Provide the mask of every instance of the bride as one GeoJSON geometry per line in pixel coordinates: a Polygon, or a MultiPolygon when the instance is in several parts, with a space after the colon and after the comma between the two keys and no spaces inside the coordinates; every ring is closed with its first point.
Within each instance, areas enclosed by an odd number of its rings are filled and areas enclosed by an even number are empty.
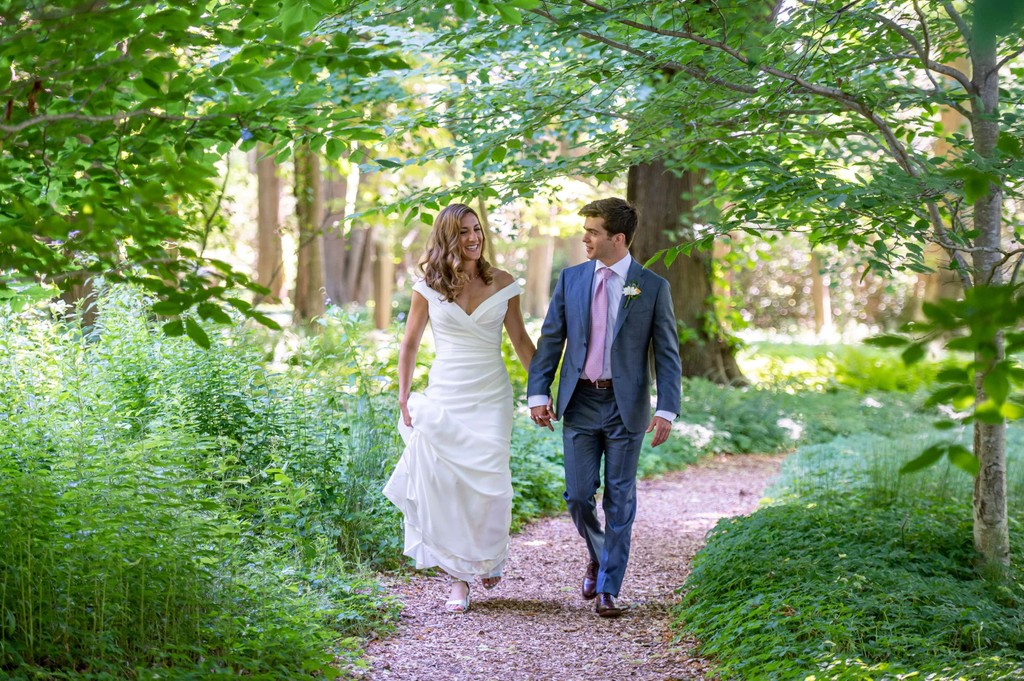
{"type": "Polygon", "coordinates": [[[400,348],[398,368],[400,418],[399,427],[406,448],[383,492],[404,514],[404,553],[415,560],[416,568],[440,567],[454,578],[445,610],[459,614],[469,609],[469,582],[479,575],[485,588],[497,586],[507,557],[512,498],[511,476],[509,466],[513,403],[511,386],[501,353],[502,330],[504,326],[522,365],[528,369],[535,347],[525,328],[519,304],[520,287],[509,273],[492,268],[484,256],[486,238],[476,213],[466,205],[453,203],[437,214],[420,267],[424,278],[415,284],[405,333],[400,348]],[[428,319],[431,324],[436,350],[425,393],[410,393],[417,353],[428,319]]]}

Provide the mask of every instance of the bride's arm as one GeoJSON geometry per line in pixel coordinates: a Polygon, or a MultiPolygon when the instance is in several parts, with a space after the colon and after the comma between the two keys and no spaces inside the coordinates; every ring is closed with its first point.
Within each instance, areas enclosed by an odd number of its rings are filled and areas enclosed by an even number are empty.
{"type": "Polygon", "coordinates": [[[399,404],[403,419],[406,426],[412,427],[411,417],[407,406],[419,347],[429,316],[427,300],[419,293],[413,290],[411,303],[405,331],[400,345],[398,365],[399,404]]]}
{"type": "Polygon", "coordinates": [[[504,326],[515,351],[524,369],[528,370],[536,348],[525,327],[520,306],[520,296],[517,295],[509,299],[507,311],[504,320],[504,326]]]}

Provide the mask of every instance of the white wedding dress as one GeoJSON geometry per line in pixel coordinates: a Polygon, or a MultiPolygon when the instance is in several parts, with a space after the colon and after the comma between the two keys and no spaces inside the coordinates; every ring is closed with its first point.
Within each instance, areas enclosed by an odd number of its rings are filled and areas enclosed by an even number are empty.
{"type": "Polygon", "coordinates": [[[476,576],[499,576],[507,558],[512,498],[511,476],[509,466],[513,407],[511,386],[501,351],[502,330],[509,299],[522,293],[515,282],[496,292],[470,314],[420,281],[412,288],[427,299],[436,352],[425,393],[411,393],[408,404],[413,426],[408,429],[399,414],[398,426],[406,447],[383,493],[404,513],[405,555],[413,558],[418,569],[438,566],[456,578],[469,581],[476,576]]]}

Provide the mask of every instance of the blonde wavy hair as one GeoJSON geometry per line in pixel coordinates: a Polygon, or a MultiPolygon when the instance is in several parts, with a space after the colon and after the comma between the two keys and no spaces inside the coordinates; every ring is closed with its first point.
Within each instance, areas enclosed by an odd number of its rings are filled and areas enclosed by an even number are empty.
{"type": "MultiPolygon", "coordinates": [[[[432,229],[427,241],[426,251],[419,265],[428,286],[445,296],[447,301],[453,302],[471,279],[462,266],[460,235],[461,219],[470,213],[479,220],[477,213],[467,205],[456,203],[445,207],[435,218],[432,229]]],[[[477,264],[479,275],[488,286],[493,282],[492,267],[485,257],[487,236],[484,231],[481,246],[481,256],[477,264]]]]}

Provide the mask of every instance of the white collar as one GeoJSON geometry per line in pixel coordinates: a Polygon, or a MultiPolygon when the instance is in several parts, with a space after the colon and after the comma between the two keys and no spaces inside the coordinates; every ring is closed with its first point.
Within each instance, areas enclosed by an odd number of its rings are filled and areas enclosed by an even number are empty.
{"type": "Polygon", "coordinates": [[[630,254],[628,253],[621,259],[609,267],[599,260],[596,263],[595,275],[602,269],[606,268],[610,269],[624,281],[627,277],[630,266],[633,260],[630,254]]]}

